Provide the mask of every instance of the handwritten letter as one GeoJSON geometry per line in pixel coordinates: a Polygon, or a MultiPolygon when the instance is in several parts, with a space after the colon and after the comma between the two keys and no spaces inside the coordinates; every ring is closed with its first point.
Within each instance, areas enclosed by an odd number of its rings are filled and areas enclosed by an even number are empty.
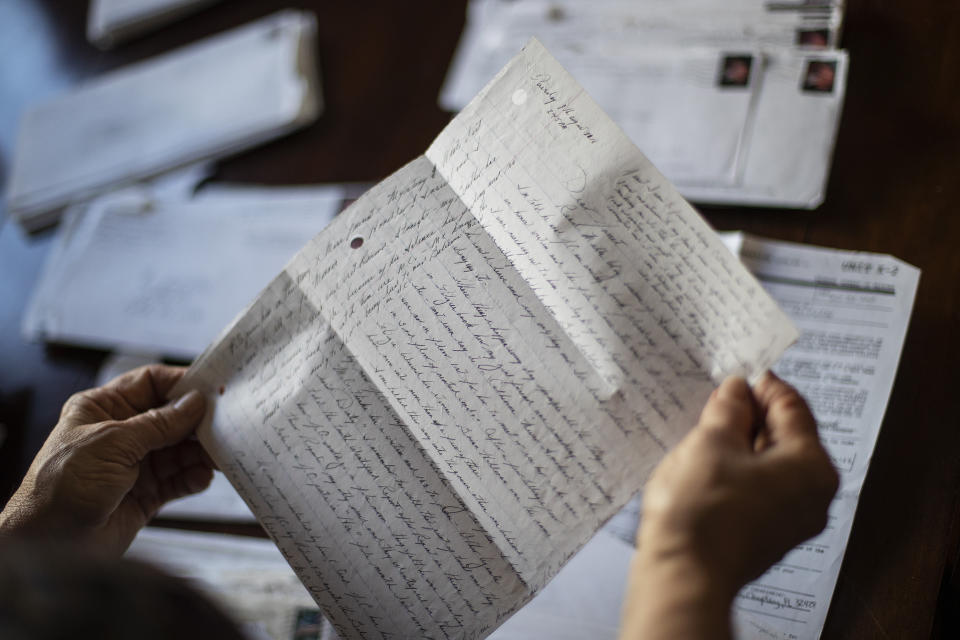
{"type": "Polygon", "coordinates": [[[200,437],[344,637],[352,638],[482,638],[533,595],[640,486],[659,457],[688,429],[713,386],[727,374],[757,375],[796,337],[791,324],[712,232],[535,40],[438,137],[431,149],[364,195],[295,257],[280,276],[194,365],[180,388],[201,387],[213,401],[200,437]]]}

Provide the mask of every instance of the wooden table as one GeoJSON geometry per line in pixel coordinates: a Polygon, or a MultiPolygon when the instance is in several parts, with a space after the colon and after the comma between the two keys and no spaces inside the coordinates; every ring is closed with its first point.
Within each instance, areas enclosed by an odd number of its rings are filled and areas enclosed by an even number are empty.
{"type": "MultiPolygon", "coordinates": [[[[890,253],[923,269],[923,276],[897,380],[865,487],[823,638],[960,638],[960,338],[960,251],[953,245],[960,237],[960,4],[935,0],[895,3],[872,0],[850,0],[842,44],[851,54],[851,68],[847,96],[826,203],[814,212],[710,207],[703,212],[719,229],[742,229],[764,236],[834,247],[890,253]]],[[[435,101],[464,22],[464,0],[402,3],[385,0],[359,3],[296,2],[315,11],[319,19],[319,45],[326,109],[320,121],[303,131],[220,164],[217,178],[278,184],[379,180],[422,152],[448,120],[435,101]]],[[[233,0],[109,53],[100,53],[84,41],[85,3],[69,0],[4,0],[0,17],[0,182],[10,161],[19,109],[94,74],[149,56],[270,12],[278,5],[233,0]]],[[[90,385],[103,353],[86,350],[25,344],[19,337],[20,316],[52,240],[50,232],[27,237],[9,222],[0,231],[0,419],[11,432],[0,453],[0,491],[7,496],[54,422],[67,395],[90,385]]]]}

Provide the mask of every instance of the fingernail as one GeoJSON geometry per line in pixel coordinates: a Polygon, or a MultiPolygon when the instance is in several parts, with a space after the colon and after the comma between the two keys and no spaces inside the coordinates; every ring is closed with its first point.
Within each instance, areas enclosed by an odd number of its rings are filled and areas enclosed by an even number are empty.
{"type": "Polygon", "coordinates": [[[717,390],[718,396],[721,395],[726,396],[731,395],[742,396],[745,392],[749,390],[749,386],[744,378],[737,376],[730,376],[725,379],[717,390]]]}
{"type": "Polygon", "coordinates": [[[197,412],[203,408],[205,403],[204,397],[196,390],[191,390],[182,396],[175,402],[174,407],[176,410],[191,413],[197,412]]]}

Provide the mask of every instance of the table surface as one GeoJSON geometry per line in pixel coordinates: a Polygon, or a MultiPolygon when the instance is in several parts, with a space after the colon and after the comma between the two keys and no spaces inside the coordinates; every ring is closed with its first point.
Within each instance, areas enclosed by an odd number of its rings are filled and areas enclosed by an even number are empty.
{"type": "MultiPolygon", "coordinates": [[[[932,0],[896,3],[877,0],[849,0],[842,44],[852,56],[848,90],[825,204],[813,212],[735,207],[701,209],[718,229],[741,229],[764,236],[831,247],[889,253],[923,269],[923,275],[896,383],[875,451],[823,637],[828,639],[960,637],[960,366],[960,253],[953,244],[960,238],[960,3],[932,0]]],[[[325,111],[318,122],[305,130],[219,164],[217,179],[276,184],[379,180],[420,154],[450,118],[437,107],[436,97],[464,24],[465,1],[437,0],[412,4],[384,0],[346,3],[317,1],[294,3],[317,13],[325,111]]],[[[85,78],[275,11],[277,4],[237,0],[214,7],[111,52],[100,52],[85,42],[86,3],[75,0],[5,0],[0,8],[0,185],[9,166],[19,111],[28,103],[53,95],[85,78]]],[[[91,385],[103,352],[28,344],[19,337],[20,317],[53,238],[50,231],[27,237],[9,221],[0,230],[0,420],[10,432],[0,452],[0,493],[7,496],[56,420],[61,404],[73,392],[91,385]]]]}

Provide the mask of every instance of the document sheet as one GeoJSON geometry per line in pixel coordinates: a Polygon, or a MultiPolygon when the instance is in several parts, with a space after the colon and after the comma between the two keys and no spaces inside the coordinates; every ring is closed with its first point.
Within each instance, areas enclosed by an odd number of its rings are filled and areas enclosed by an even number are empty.
{"type": "Polygon", "coordinates": [[[56,221],[60,207],[90,198],[109,189],[206,159],[227,155],[274,138],[311,122],[320,111],[315,53],[316,21],[310,13],[287,10],[154,58],[107,73],[62,96],[30,108],[22,115],[6,195],[10,214],[29,230],[56,221]]]}
{"type": "Polygon", "coordinates": [[[719,238],[535,39],[446,127],[426,152],[366,193],[306,246],[194,364],[173,395],[200,388],[211,401],[198,435],[344,638],[481,638],[524,604],[637,491],[653,466],[692,424],[713,387],[729,373],[753,378],[769,367],[798,335],[790,322],[719,238]]]}
{"type": "Polygon", "coordinates": [[[820,636],[839,573],[860,494],[894,381],[918,284],[920,270],[893,257],[879,254],[823,249],[739,235],[729,239],[742,260],[801,330],[800,338],[773,367],[774,371],[804,394],[817,419],[820,436],[842,478],[840,489],[830,508],[828,524],[824,532],[794,549],[759,579],[742,590],[735,601],[734,615],[738,639],[814,640],[820,636]]]}

